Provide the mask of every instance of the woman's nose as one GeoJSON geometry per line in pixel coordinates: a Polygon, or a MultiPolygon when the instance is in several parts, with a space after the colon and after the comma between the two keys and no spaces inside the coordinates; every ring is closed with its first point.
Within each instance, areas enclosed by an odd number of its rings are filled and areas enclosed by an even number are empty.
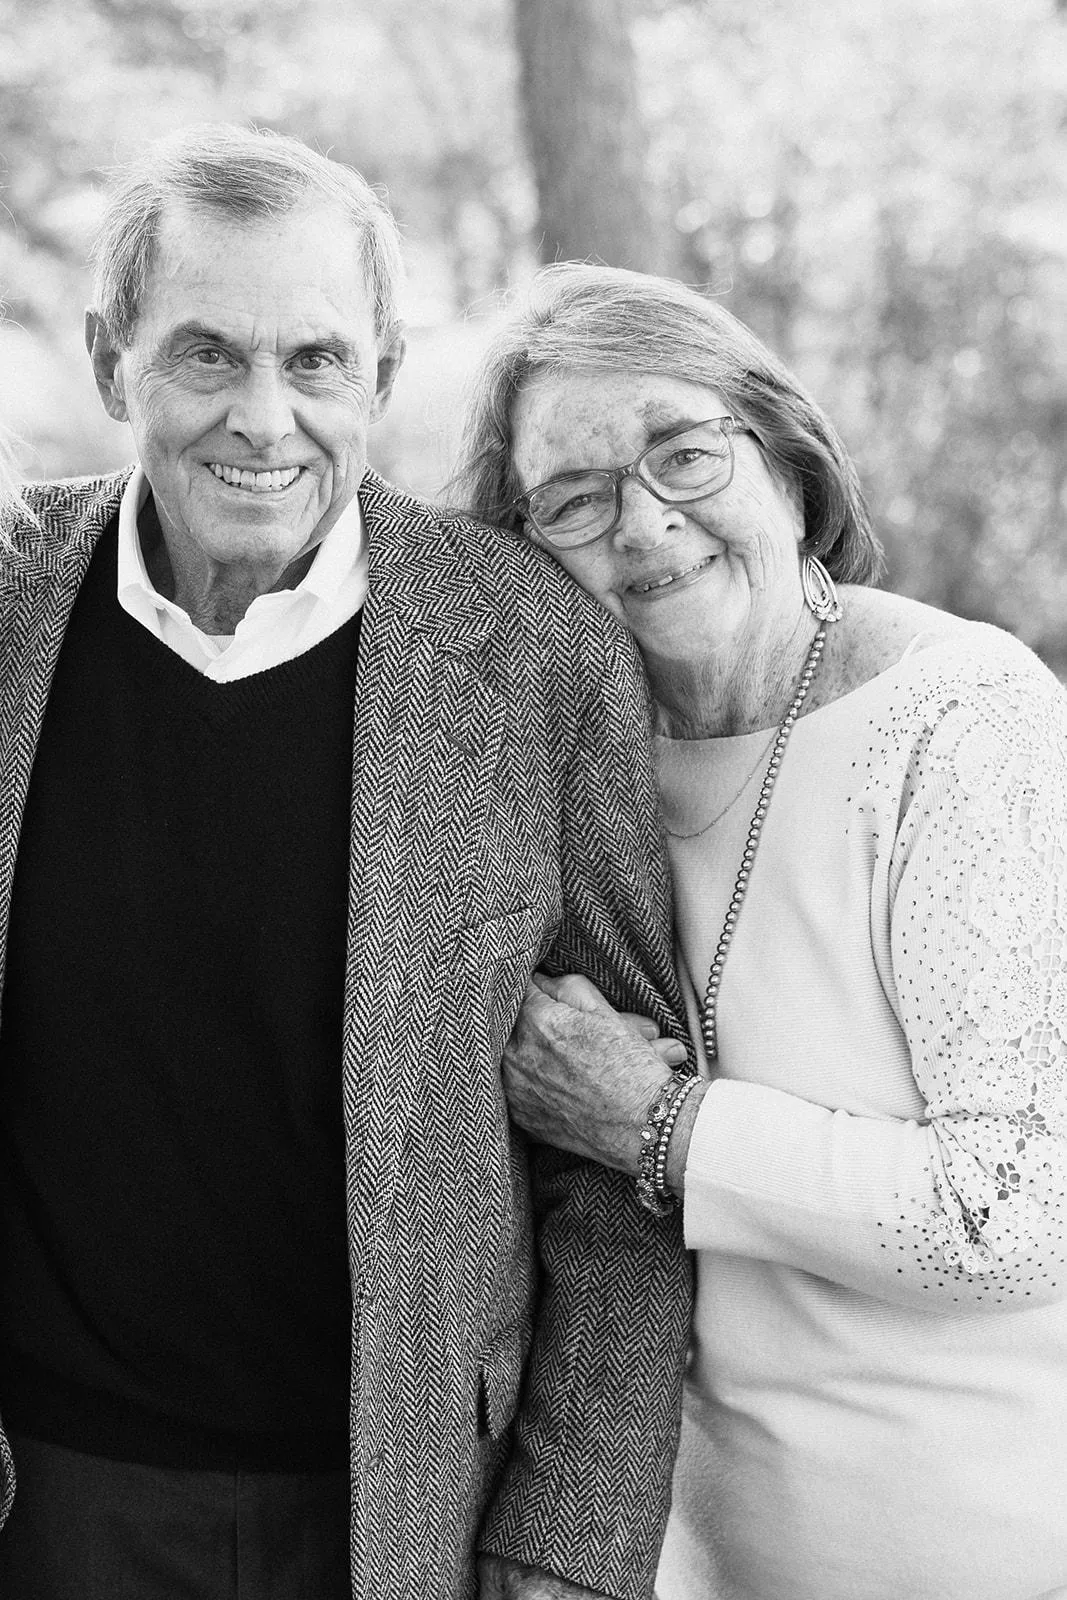
{"type": "Polygon", "coordinates": [[[653,548],[683,524],[682,506],[661,501],[638,478],[634,477],[626,480],[621,484],[622,501],[620,519],[614,535],[617,545],[639,548],[653,548]]]}

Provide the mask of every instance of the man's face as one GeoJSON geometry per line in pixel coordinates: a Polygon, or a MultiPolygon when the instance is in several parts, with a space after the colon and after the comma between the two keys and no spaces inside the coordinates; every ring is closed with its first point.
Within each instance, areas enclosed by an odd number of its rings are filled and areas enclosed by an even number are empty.
{"type": "Polygon", "coordinates": [[[214,565],[249,564],[279,571],[323,538],[358,489],[365,469],[368,426],[383,413],[404,348],[399,334],[382,346],[374,334],[373,303],[359,262],[357,231],[338,209],[316,203],[282,216],[243,224],[214,212],[175,205],[165,212],[154,265],[130,347],[116,352],[92,314],[87,330],[101,392],[110,415],[130,422],[168,545],[214,565]]]}

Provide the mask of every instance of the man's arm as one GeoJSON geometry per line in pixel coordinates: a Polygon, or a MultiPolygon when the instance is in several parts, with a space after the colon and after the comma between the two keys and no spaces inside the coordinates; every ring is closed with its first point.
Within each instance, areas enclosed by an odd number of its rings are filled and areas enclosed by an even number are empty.
{"type": "Polygon", "coordinates": [[[570,1580],[614,1600],[649,1600],[669,1506],[690,1315],[690,1271],[676,1219],[657,1220],[638,1208],[631,1179],[553,1151],[535,1151],[538,1241],[543,1276],[539,1312],[512,1456],[483,1533],[483,1549],[570,1580]]]}
{"type": "MultiPolygon", "coordinates": [[[[630,1178],[562,1152],[537,1146],[531,1152],[541,1289],[538,1316],[512,1454],[480,1541],[486,1553],[570,1582],[574,1595],[590,1592],[627,1600],[650,1597],[669,1504],[691,1309],[691,1273],[677,1216],[659,1220],[640,1207],[630,1178]]],[[[662,854],[654,782],[647,750],[647,715],[642,682],[625,640],[585,707],[563,797],[564,921],[547,967],[586,973],[617,1008],[651,1016],[664,1033],[683,1031],[681,1003],[672,966],[669,874],[662,854]]],[[[506,1581],[532,1583],[534,1578],[512,1572],[506,1581]]],[[[538,1590],[511,1590],[534,1600],[538,1590]]]]}

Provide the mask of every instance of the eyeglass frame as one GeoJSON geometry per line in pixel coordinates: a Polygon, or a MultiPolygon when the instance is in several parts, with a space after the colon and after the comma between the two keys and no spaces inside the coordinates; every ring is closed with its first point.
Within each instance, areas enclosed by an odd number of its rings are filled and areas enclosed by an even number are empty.
{"type": "Polygon", "coordinates": [[[557,474],[533,486],[510,502],[507,511],[517,511],[549,549],[570,551],[585,548],[616,531],[622,517],[622,483],[627,478],[633,478],[649,493],[662,504],[675,505],[691,504],[724,491],[732,482],[736,465],[733,438],[740,433],[754,434],[754,430],[731,413],[684,424],[651,442],[628,465],[611,468],[585,468],[557,474]],[[730,474],[724,482],[713,489],[702,489],[693,494],[677,497],[665,495],[643,476],[639,469],[646,456],[678,436],[706,426],[711,423],[730,424],[729,428],[720,430],[727,443],[730,456],[730,474]],[[615,514],[607,527],[585,539],[573,544],[560,544],[541,528],[533,516],[529,506],[530,497],[553,483],[595,475],[611,479],[615,497],[615,514]]]}

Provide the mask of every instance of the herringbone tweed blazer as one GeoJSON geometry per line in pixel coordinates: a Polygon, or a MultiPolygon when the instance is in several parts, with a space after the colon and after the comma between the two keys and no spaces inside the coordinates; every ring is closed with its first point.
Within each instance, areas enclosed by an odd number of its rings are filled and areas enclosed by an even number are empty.
{"type": "MultiPolygon", "coordinates": [[[[620,629],[527,544],[403,496],[369,473],[360,492],[372,561],[355,692],[348,954],[342,1063],[353,1318],[351,1384],[353,1597],[368,1600],[470,1600],[476,1592],[475,1548],[481,1528],[484,1547],[627,1600],[649,1595],[667,1509],[690,1307],[690,1276],[677,1222],[657,1222],[636,1205],[631,1184],[605,1169],[523,1146],[509,1126],[497,1067],[533,968],[586,971],[617,1004],[655,1016],[664,1030],[682,1035],[682,1007],[672,971],[669,892],[646,748],[647,703],[635,656],[620,629]]],[[[96,541],[116,511],[126,476],[37,486],[28,493],[44,530],[22,529],[0,561],[0,960],[2,964],[19,827],[46,700],[69,613],[96,541]]]]}

